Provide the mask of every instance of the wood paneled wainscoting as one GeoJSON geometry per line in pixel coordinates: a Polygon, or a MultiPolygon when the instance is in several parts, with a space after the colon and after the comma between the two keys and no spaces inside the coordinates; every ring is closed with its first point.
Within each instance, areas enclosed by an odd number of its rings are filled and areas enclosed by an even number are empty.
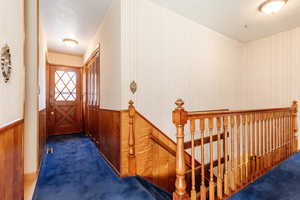
{"type": "Polygon", "coordinates": [[[42,159],[45,152],[46,141],[47,137],[46,120],[46,109],[44,109],[39,111],[39,148],[38,152],[39,166],[41,163],[42,159]]]}
{"type": "Polygon", "coordinates": [[[109,110],[101,109],[95,109],[93,112],[93,117],[87,118],[91,120],[90,122],[86,122],[85,132],[96,144],[99,150],[110,164],[115,170],[120,175],[120,126],[121,122],[120,115],[120,111],[109,110]]]}
{"type": "Polygon", "coordinates": [[[23,142],[24,124],[24,120],[18,120],[4,127],[0,128],[0,174],[1,172],[0,179],[0,200],[19,200],[23,199],[23,192],[24,194],[23,187],[23,142]]]}
{"type": "MultiPolygon", "coordinates": [[[[133,105],[132,100],[129,106],[129,110],[123,111],[121,113],[121,172],[121,176],[137,175],[146,179],[156,185],[170,192],[173,192],[175,188],[176,170],[176,144],[158,128],[137,111],[133,105]],[[132,167],[132,163],[136,165],[132,167]]],[[[187,153],[184,154],[186,169],[190,169],[191,165],[191,156],[187,153]]]]}
{"type": "MultiPolygon", "coordinates": [[[[132,101],[128,110],[118,111],[94,108],[93,112],[89,112],[87,107],[87,112],[93,115],[89,117],[85,117],[85,120],[90,120],[85,122],[85,132],[96,144],[100,152],[121,177],[134,176],[141,176],[154,184],[170,192],[174,191],[175,187],[174,187],[176,176],[176,169],[175,165],[176,159],[176,144],[168,137],[135,109],[132,101]]],[[[187,170],[191,168],[191,156],[187,153],[185,153],[186,166],[187,170]]]]}

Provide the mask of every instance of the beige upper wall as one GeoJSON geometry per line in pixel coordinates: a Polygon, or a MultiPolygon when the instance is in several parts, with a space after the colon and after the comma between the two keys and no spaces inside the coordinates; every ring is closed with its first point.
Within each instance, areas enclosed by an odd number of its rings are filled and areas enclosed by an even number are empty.
{"type": "Polygon", "coordinates": [[[48,63],[55,65],[73,66],[74,67],[82,67],[84,63],[83,62],[83,56],[73,55],[56,52],[49,51],[47,54],[47,59],[48,63]]]}
{"type": "MultiPolygon", "coordinates": [[[[241,107],[246,108],[284,107],[291,106],[293,100],[300,101],[300,81],[299,77],[300,71],[300,58],[299,54],[300,46],[300,27],[295,29],[277,34],[266,38],[248,43],[244,45],[243,56],[243,64],[241,68],[240,79],[241,77],[241,87],[240,91],[241,95],[240,100],[242,103],[241,107]]],[[[298,115],[298,125],[300,122],[300,115],[298,115]]]]}
{"type": "Polygon", "coordinates": [[[241,106],[246,107],[273,107],[290,106],[293,100],[300,100],[300,81],[299,77],[300,71],[300,58],[299,54],[300,46],[300,27],[295,29],[277,34],[263,39],[250,42],[245,44],[243,49],[243,61],[244,61],[241,73],[242,86],[241,90],[244,104],[241,106]]]}
{"type": "Polygon", "coordinates": [[[39,110],[42,110],[46,108],[46,65],[47,43],[46,34],[44,28],[43,22],[41,18],[40,17],[39,24],[40,22],[39,27],[39,110]]]}
{"type": "Polygon", "coordinates": [[[99,44],[100,46],[100,66],[101,70],[100,77],[100,104],[101,108],[117,110],[121,110],[121,35],[120,0],[113,0],[112,4],[105,17],[97,32],[91,41],[84,57],[86,61],[99,44]]]}
{"type": "Polygon", "coordinates": [[[128,100],[133,99],[138,110],[170,137],[175,140],[175,129],[172,122],[171,113],[175,106],[174,102],[177,98],[181,98],[186,102],[185,107],[189,110],[196,110],[230,108],[234,108],[238,101],[236,97],[237,93],[238,68],[240,68],[242,44],[196,23],[172,11],[162,7],[148,0],[122,0],[122,109],[128,108],[128,100]],[[135,95],[132,95],[129,89],[130,82],[134,80],[137,82],[138,89],[135,95]]]}
{"type": "Polygon", "coordinates": [[[13,67],[11,76],[11,80],[7,83],[4,83],[2,73],[0,73],[0,127],[19,119],[22,119],[24,115],[24,95],[25,79],[24,56],[23,57],[24,49],[24,14],[23,7],[24,9],[23,1],[15,0],[5,1],[7,0],[0,0],[1,7],[0,18],[0,25],[1,29],[0,34],[0,46],[2,47],[5,43],[9,45],[11,49],[12,67],[13,67]]]}

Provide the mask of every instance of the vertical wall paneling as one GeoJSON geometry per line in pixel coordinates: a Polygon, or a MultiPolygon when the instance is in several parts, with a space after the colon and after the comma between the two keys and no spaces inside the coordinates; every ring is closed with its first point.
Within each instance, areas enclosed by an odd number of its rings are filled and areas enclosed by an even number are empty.
{"type": "Polygon", "coordinates": [[[299,77],[300,71],[300,59],[299,55],[300,43],[300,27],[292,30],[280,33],[266,38],[246,43],[243,48],[244,60],[243,64],[241,67],[242,72],[240,78],[242,96],[240,98],[240,107],[244,109],[250,108],[277,107],[282,107],[287,106],[294,100],[300,101],[300,81],[299,77]]]}
{"type": "Polygon", "coordinates": [[[23,142],[24,124],[24,120],[20,120],[0,129],[0,170],[1,174],[0,179],[0,188],[1,200],[19,200],[23,199],[23,182],[24,160],[23,142]]]}
{"type": "Polygon", "coordinates": [[[120,111],[110,110],[100,108],[101,102],[101,92],[100,88],[101,84],[100,76],[101,78],[100,53],[98,48],[91,56],[83,70],[84,84],[83,88],[84,94],[83,100],[84,102],[84,115],[85,133],[93,139],[100,151],[115,170],[118,174],[120,170],[120,123],[121,125],[120,116],[120,111]]]}
{"type": "Polygon", "coordinates": [[[38,152],[39,165],[40,167],[41,163],[43,157],[44,152],[45,154],[46,142],[47,137],[46,122],[46,109],[44,109],[39,111],[39,147],[38,152]]]}

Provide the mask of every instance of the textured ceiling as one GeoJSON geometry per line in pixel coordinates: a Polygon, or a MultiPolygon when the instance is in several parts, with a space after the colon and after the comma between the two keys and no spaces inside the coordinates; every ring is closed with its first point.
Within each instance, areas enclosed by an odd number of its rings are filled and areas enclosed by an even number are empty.
{"type": "Polygon", "coordinates": [[[287,4],[280,12],[273,15],[267,15],[258,11],[259,5],[265,0],[150,0],[162,6],[170,9],[181,15],[186,17],[194,21],[229,37],[244,42],[259,39],[273,34],[292,29],[296,27],[300,26],[300,0],[289,0],[287,4]]]}
{"type": "MultiPolygon", "coordinates": [[[[264,0],[171,0],[150,0],[200,24],[236,40],[244,42],[259,39],[273,34],[291,29],[300,26],[300,0],[289,0],[288,4],[278,13],[274,15],[267,15],[259,12],[258,7],[264,0]]],[[[43,20],[49,49],[55,51],[80,55],[84,54],[89,41],[95,33],[112,1],[110,0],[41,0],[41,13],[43,20]],[[73,38],[79,41],[79,45],[74,48],[67,47],[62,43],[63,38],[73,38]]]]}
{"type": "Polygon", "coordinates": [[[111,0],[40,0],[41,10],[40,10],[44,25],[47,39],[48,50],[80,55],[84,54],[88,44],[89,40],[92,38],[105,15],[106,12],[110,5],[111,0]],[[65,46],[62,40],[65,38],[73,38],[79,41],[79,45],[73,48],[65,46]]]}

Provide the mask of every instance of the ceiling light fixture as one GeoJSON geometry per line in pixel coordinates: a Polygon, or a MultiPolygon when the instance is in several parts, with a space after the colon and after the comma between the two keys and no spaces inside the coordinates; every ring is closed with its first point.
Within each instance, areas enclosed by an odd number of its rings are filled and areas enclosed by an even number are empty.
{"type": "Polygon", "coordinates": [[[288,1],[289,0],[266,0],[266,1],[262,3],[259,7],[259,11],[260,11],[266,14],[272,14],[276,13],[282,9],[288,1]]]}
{"type": "Polygon", "coordinates": [[[67,39],[63,39],[64,44],[65,44],[70,47],[76,47],[74,46],[78,45],[79,42],[73,39],[65,38],[67,39]]]}

